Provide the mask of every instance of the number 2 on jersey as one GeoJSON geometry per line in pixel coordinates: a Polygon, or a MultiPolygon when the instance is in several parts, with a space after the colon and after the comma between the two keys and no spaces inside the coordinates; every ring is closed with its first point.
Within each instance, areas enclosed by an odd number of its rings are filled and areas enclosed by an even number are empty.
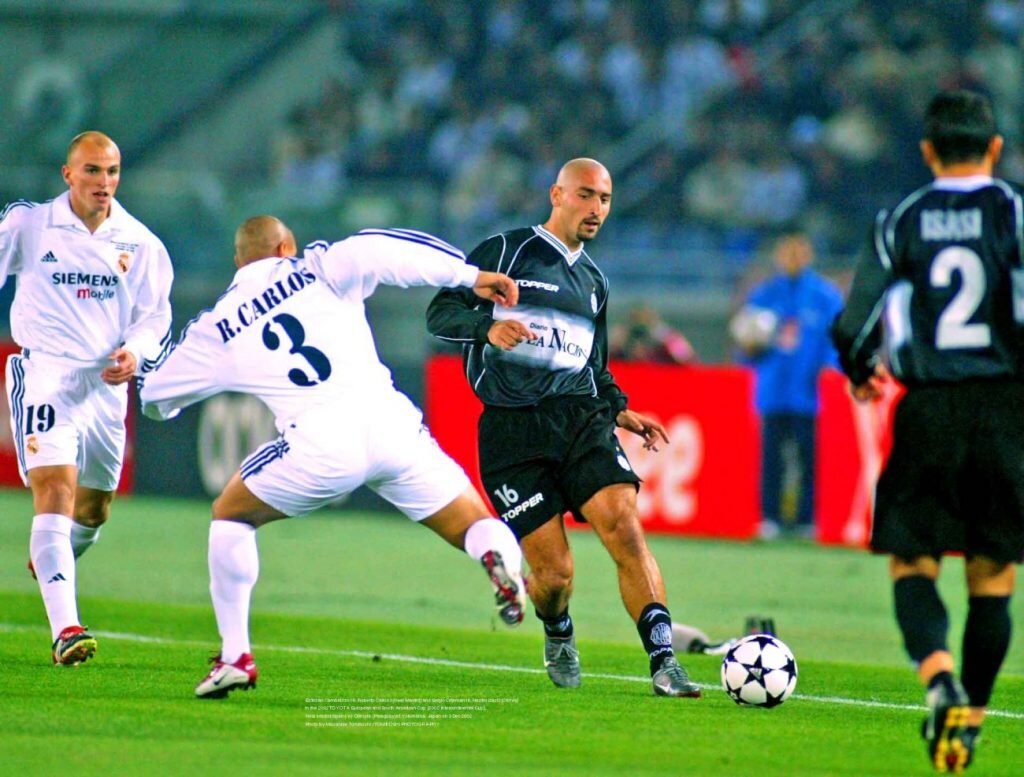
{"type": "MultiPolygon", "coordinates": [[[[328,379],[332,370],[330,362],[324,353],[315,347],[305,345],[305,331],[300,321],[290,314],[282,313],[274,317],[272,321],[280,326],[291,342],[289,353],[302,356],[316,373],[316,379],[311,378],[303,369],[293,368],[288,372],[288,378],[295,384],[302,387],[314,386],[328,379]]],[[[264,327],[262,335],[263,344],[270,350],[276,350],[281,347],[281,339],[271,328],[269,321],[264,327]]]]}
{"type": "Polygon", "coordinates": [[[929,279],[934,288],[944,288],[951,285],[954,271],[960,275],[960,288],[940,314],[935,336],[935,346],[940,349],[961,348],[982,348],[991,345],[991,328],[985,323],[968,323],[984,299],[987,284],[983,262],[976,252],[963,246],[951,246],[940,251],[932,262],[929,279]]]}

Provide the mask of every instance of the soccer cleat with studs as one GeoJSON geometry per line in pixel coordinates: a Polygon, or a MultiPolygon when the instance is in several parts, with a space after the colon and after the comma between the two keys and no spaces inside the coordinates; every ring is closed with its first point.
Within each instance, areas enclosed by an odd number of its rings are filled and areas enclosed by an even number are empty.
{"type": "Polygon", "coordinates": [[[522,623],[524,619],[526,598],[524,582],[520,574],[509,572],[499,551],[489,550],[481,558],[481,563],[489,577],[495,592],[495,606],[499,617],[508,627],[515,627],[522,623]]]}
{"type": "Polygon", "coordinates": [[[922,736],[927,741],[929,756],[936,771],[940,773],[962,773],[971,760],[974,738],[967,736],[967,719],[969,708],[966,694],[955,678],[935,683],[927,692],[926,703],[929,711],[923,725],[922,736]]]}
{"type": "Polygon", "coordinates": [[[701,698],[701,690],[699,686],[691,681],[686,671],[679,663],[675,656],[668,656],[662,662],[661,667],[652,675],[652,686],[654,695],[684,698],[701,698]]]}
{"type": "Polygon", "coordinates": [[[581,668],[574,635],[562,638],[545,635],[544,658],[545,667],[549,677],[556,686],[565,688],[579,687],[581,683],[581,668]]]}
{"type": "Polygon", "coordinates": [[[94,655],[98,647],[96,639],[81,626],[75,625],[62,630],[53,644],[52,655],[53,663],[58,666],[75,666],[86,661],[94,655]]]}
{"type": "Polygon", "coordinates": [[[963,764],[963,768],[970,766],[972,762],[976,746],[981,738],[981,733],[980,726],[967,726],[961,740],[967,754],[963,764]]]}
{"type": "Polygon", "coordinates": [[[226,663],[221,660],[219,654],[209,659],[213,666],[206,676],[195,689],[195,694],[198,698],[209,699],[218,699],[226,697],[229,692],[237,689],[246,690],[256,687],[258,672],[253,657],[250,653],[243,653],[234,663],[226,663]]]}

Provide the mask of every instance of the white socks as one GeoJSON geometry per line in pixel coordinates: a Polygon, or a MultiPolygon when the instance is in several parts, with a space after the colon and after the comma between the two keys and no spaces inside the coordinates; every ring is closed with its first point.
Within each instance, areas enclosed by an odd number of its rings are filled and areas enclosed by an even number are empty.
{"type": "Polygon", "coordinates": [[[220,660],[226,663],[234,663],[242,654],[251,652],[248,627],[251,592],[258,578],[259,564],[255,527],[248,524],[227,520],[213,520],[210,527],[208,558],[211,596],[222,643],[220,660]]]}
{"type": "Polygon", "coordinates": [[[68,516],[52,513],[34,515],[30,538],[30,555],[51,629],[52,639],[56,640],[62,630],[70,626],[80,625],[76,601],[75,576],[76,566],[71,537],[74,523],[68,516]]]}
{"type": "Polygon", "coordinates": [[[522,553],[515,536],[505,523],[498,519],[489,517],[479,520],[470,526],[466,533],[464,542],[465,552],[472,558],[479,561],[487,551],[494,550],[500,553],[506,569],[511,573],[521,573],[522,561],[522,553]]]}
{"type": "Polygon", "coordinates": [[[91,527],[72,522],[70,538],[72,548],[74,556],[77,559],[92,545],[97,542],[99,538],[101,527],[91,527]]]}

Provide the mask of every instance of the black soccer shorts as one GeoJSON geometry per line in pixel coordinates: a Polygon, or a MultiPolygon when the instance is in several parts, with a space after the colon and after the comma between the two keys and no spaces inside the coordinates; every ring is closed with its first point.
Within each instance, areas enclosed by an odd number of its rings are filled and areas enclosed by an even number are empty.
{"type": "Polygon", "coordinates": [[[938,557],[948,552],[963,552],[967,557],[984,556],[1005,564],[1024,560],[1024,412],[1024,384],[1006,381],[974,381],[955,384],[911,388],[896,408],[893,449],[878,484],[871,545],[874,550],[910,559],[920,556],[938,557]]]}
{"type": "Polygon", "coordinates": [[[569,396],[546,399],[537,405],[523,408],[486,407],[479,420],[478,440],[481,477],[491,504],[520,540],[555,516],[571,510],[576,520],[584,520],[579,508],[604,486],[627,482],[638,488],[641,480],[633,470],[615,434],[615,426],[608,403],[595,397],[569,396]]]}

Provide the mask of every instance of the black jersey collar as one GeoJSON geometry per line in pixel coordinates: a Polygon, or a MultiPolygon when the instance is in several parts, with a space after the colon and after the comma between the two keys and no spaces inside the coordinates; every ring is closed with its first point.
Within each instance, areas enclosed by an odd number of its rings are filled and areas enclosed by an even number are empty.
{"type": "Polygon", "coordinates": [[[582,245],[575,252],[570,250],[563,242],[552,233],[540,225],[532,227],[536,234],[548,242],[560,252],[565,258],[571,268],[585,251],[582,245]]]}

